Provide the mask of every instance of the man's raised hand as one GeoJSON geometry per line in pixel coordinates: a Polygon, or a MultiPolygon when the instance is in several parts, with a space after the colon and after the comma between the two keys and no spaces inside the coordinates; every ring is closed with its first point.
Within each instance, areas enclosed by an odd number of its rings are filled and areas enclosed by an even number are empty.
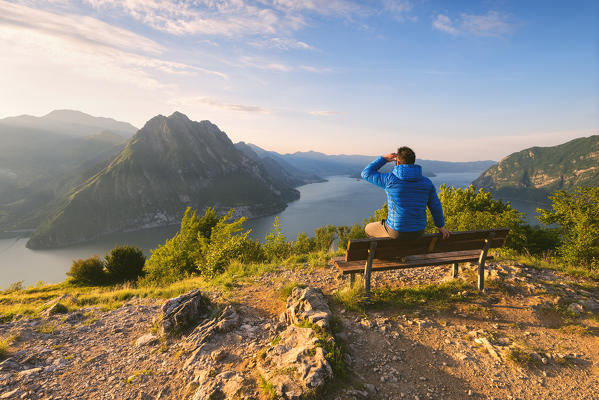
{"type": "Polygon", "coordinates": [[[395,153],[391,153],[383,156],[387,162],[395,161],[396,157],[396,155],[395,153]]]}

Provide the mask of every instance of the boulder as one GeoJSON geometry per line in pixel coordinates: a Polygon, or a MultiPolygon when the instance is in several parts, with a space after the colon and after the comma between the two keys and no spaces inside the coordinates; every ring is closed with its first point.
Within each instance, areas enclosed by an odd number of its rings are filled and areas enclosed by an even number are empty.
{"type": "Polygon", "coordinates": [[[287,399],[300,399],[305,392],[319,389],[324,386],[327,380],[333,377],[333,371],[325,357],[324,349],[318,345],[319,340],[312,328],[302,328],[291,324],[281,335],[277,344],[267,349],[258,368],[267,381],[273,385],[277,395],[287,399]]]}
{"type": "Polygon", "coordinates": [[[312,287],[301,288],[296,286],[287,300],[287,305],[285,313],[286,319],[288,324],[297,324],[302,321],[306,320],[325,329],[329,329],[329,324],[331,312],[325,297],[320,289],[312,287]]]}
{"type": "Polygon", "coordinates": [[[155,344],[158,342],[158,338],[149,332],[148,334],[143,335],[136,340],[135,342],[135,346],[138,347],[155,344]]]}
{"type": "Polygon", "coordinates": [[[245,377],[240,373],[233,371],[222,372],[211,379],[209,372],[207,371],[199,377],[199,385],[194,394],[192,400],[210,400],[233,399],[246,399],[250,397],[244,395],[243,390],[245,386],[245,377]]]}
{"type": "Polygon", "coordinates": [[[194,326],[207,317],[212,313],[211,303],[209,299],[202,294],[199,289],[195,290],[177,297],[167,300],[162,307],[162,316],[158,319],[159,331],[162,335],[174,332],[179,332],[187,330],[194,326]]]}

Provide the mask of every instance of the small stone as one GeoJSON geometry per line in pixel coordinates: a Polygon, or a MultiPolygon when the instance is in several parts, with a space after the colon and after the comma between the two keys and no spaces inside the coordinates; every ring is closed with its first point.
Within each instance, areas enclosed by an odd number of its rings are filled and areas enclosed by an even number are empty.
{"type": "Polygon", "coordinates": [[[467,396],[472,396],[472,390],[468,390],[467,394],[469,395],[467,396]]]}
{"type": "Polygon", "coordinates": [[[147,345],[152,345],[158,342],[158,338],[152,334],[148,333],[138,338],[135,342],[135,347],[139,347],[147,345]]]}
{"type": "Polygon", "coordinates": [[[579,315],[584,312],[584,310],[583,306],[577,303],[573,303],[569,305],[567,309],[571,312],[575,314],[575,315],[579,315]]]}

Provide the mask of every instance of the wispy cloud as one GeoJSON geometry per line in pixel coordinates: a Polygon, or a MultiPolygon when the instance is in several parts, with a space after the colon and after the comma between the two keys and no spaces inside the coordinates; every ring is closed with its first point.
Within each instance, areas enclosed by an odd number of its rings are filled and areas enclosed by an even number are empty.
{"type": "MultiPolygon", "coordinates": [[[[401,21],[408,18],[408,14],[412,11],[413,5],[411,1],[407,0],[383,0],[382,3],[384,11],[391,14],[395,18],[401,21]]],[[[411,16],[410,19],[414,19],[416,17],[411,16]]]]}
{"type": "Polygon", "coordinates": [[[470,34],[485,37],[499,37],[511,34],[515,31],[515,24],[509,21],[507,16],[495,11],[489,11],[486,15],[463,14],[458,18],[453,21],[449,16],[442,14],[438,14],[434,19],[432,25],[435,29],[454,35],[459,35],[470,34]]]}
{"type": "Polygon", "coordinates": [[[343,113],[338,111],[324,110],[319,110],[315,111],[312,111],[308,112],[308,114],[318,116],[334,116],[343,114],[343,113]]]}
{"type": "Polygon", "coordinates": [[[274,38],[255,40],[249,43],[253,46],[259,48],[272,48],[282,50],[296,49],[305,50],[314,50],[314,47],[302,41],[297,40],[292,38],[288,38],[274,37],[274,38]]]}
{"type": "Polygon", "coordinates": [[[453,25],[451,19],[447,16],[439,13],[433,22],[433,27],[441,31],[446,32],[450,34],[455,35],[459,32],[457,30],[453,25]]]}
{"type": "Polygon", "coordinates": [[[7,2],[0,2],[0,48],[5,56],[12,54],[21,59],[28,59],[40,65],[61,65],[65,70],[77,75],[99,79],[124,82],[151,89],[170,87],[170,83],[164,83],[156,74],[193,75],[199,73],[227,78],[226,74],[222,72],[165,59],[160,57],[165,50],[163,46],[148,38],[91,17],[71,14],[58,14],[7,2]]]}
{"type": "Polygon", "coordinates": [[[274,111],[268,108],[260,106],[243,104],[227,103],[211,97],[197,96],[199,97],[186,97],[173,100],[170,103],[176,106],[187,106],[202,105],[221,110],[241,112],[251,113],[272,114],[274,111]]]}

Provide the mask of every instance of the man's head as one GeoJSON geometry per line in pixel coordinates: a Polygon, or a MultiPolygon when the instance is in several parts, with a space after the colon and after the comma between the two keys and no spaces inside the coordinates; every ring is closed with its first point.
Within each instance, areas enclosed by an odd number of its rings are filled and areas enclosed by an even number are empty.
{"type": "Polygon", "coordinates": [[[408,147],[403,146],[405,147],[402,147],[398,148],[396,155],[396,161],[397,165],[402,164],[414,164],[416,159],[416,157],[414,151],[408,147]]]}

